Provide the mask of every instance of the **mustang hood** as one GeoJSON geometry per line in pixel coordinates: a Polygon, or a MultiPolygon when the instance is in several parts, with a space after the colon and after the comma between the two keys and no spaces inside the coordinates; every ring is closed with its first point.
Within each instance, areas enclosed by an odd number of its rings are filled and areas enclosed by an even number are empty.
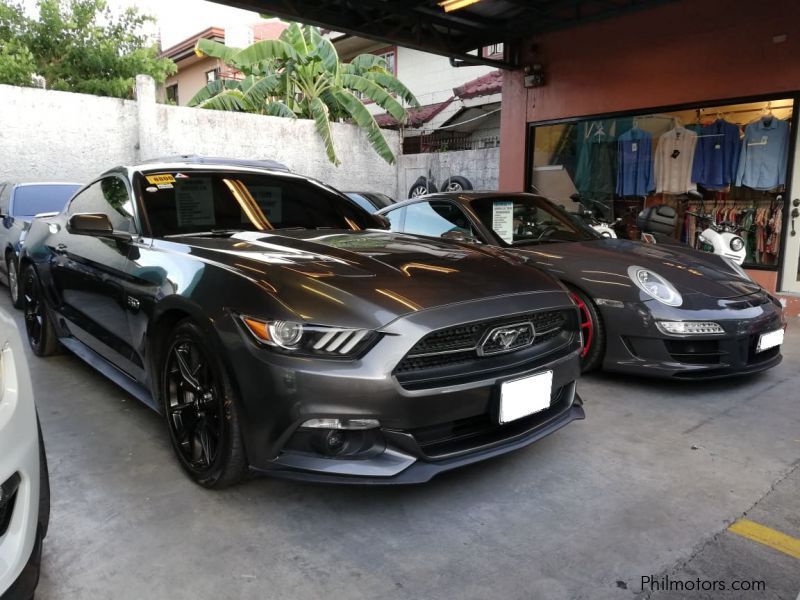
{"type": "Polygon", "coordinates": [[[274,234],[242,233],[227,238],[195,237],[180,239],[184,249],[204,261],[221,265],[259,283],[296,314],[322,324],[333,322],[340,324],[344,314],[368,315],[382,325],[404,314],[425,309],[484,298],[531,292],[561,292],[561,286],[549,276],[514,256],[489,248],[477,248],[381,231],[348,232],[309,230],[285,230],[274,234]]]}
{"type": "Polygon", "coordinates": [[[676,245],[653,245],[635,241],[619,239],[604,239],[593,241],[536,246],[514,252],[530,257],[536,265],[548,270],[557,276],[562,272],[574,274],[575,284],[590,288],[608,291],[628,286],[633,291],[637,290],[629,279],[627,271],[629,266],[635,265],[647,268],[666,278],[684,295],[695,293],[719,299],[733,298],[756,293],[761,287],[751,281],[744,279],[719,256],[676,245]]]}

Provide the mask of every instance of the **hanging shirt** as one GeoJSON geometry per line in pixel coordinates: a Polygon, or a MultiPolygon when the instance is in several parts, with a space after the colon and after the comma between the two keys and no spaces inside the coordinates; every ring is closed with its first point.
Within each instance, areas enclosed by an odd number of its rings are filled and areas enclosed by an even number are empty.
{"type": "Polygon", "coordinates": [[[747,125],[741,150],[736,180],[736,185],[743,185],[758,190],[769,190],[785,184],[789,144],[789,124],[772,116],[767,116],[747,125]]]}
{"type": "Polygon", "coordinates": [[[741,146],[739,126],[720,119],[703,128],[697,142],[692,172],[692,180],[703,187],[713,190],[721,190],[726,188],[735,181],[737,173],[741,146]]]}
{"type": "Polygon", "coordinates": [[[683,194],[696,187],[692,181],[692,170],[698,138],[695,132],[683,127],[676,127],[661,136],[658,143],[655,154],[655,170],[656,193],[683,194]]]}
{"type": "Polygon", "coordinates": [[[647,196],[649,192],[655,189],[652,152],[652,135],[644,130],[635,127],[619,137],[618,142],[618,160],[616,190],[616,194],[621,197],[630,196],[647,196]]]}

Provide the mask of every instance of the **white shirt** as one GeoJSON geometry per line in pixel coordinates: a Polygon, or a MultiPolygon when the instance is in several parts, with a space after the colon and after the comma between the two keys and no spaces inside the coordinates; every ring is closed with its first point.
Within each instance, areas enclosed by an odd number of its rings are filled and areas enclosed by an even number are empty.
{"type": "Polygon", "coordinates": [[[697,141],[697,133],[683,127],[677,127],[662,135],[659,139],[655,154],[654,165],[656,185],[656,193],[682,194],[692,189],[696,189],[696,185],[691,181],[692,169],[697,141]]]}

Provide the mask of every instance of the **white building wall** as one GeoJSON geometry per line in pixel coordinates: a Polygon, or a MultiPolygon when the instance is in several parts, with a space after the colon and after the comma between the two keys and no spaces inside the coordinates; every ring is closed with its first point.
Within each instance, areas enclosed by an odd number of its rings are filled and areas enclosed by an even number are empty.
{"type": "MultiPolygon", "coordinates": [[[[165,155],[194,154],[247,159],[272,159],[282,162],[295,172],[313,177],[339,188],[395,194],[397,182],[397,167],[387,163],[374,152],[363,134],[355,125],[332,123],[336,146],[342,166],[336,167],[330,163],[311,120],[297,120],[163,105],[155,103],[155,87],[150,78],[137,81],[141,103],[81,94],[0,85],[0,181],[14,182],[56,180],[85,182],[111,167],[165,155]]],[[[385,130],[384,134],[396,156],[400,154],[400,135],[395,131],[385,130]]]]}

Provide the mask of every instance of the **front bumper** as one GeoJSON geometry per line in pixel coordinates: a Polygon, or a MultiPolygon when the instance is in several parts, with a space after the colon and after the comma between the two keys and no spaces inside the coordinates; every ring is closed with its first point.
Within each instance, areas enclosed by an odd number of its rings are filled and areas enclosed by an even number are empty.
{"type": "Polygon", "coordinates": [[[735,299],[707,300],[712,306],[705,308],[672,308],[654,301],[624,303],[624,308],[602,305],[601,310],[607,333],[606,352],[603,366],[604,370],[625,372],[638,375],[690,380],[721,378],[760,372],[778,365],[782,359],[780,346],[757,353],[757,344],[761,334],[786,327],[786,323],[781,305],[766,293],[735,299]],[[715,335],[665,335],[656,326],[656,321],[712,321],[721,325],[726,333],[715,335]]]}
{"type": "Polygon", "coordinates": [[[6,505],[0,538],[0,596],[7,597],[31,597],[38,578],[38,570],[40,547],[39,507],[40,461],[40,449],[36,415],[24,351],[16,331],[16,324],[7,316],[0,314],[0,349],[3,353],[2,361],[4,390],[0,402],[0,482],[8,481],[17,474],[20,481],[11,504],[6,505]],[[11,594],[12,589],[18,596],[11,594]]]}
{"type": "Polygon", "coordinates": [[[226,350],[242,402],[243,435],[249,462],[253,471],[288,477],[325,481],[410,483],[426,481],[438,473],[522,447],[583,416],[580,399],[575,392],[575,381],[579,375],[579,340],[576,309],[563,290],[459,303],[455,324],[452,306],[416,312],[387,325],[379,342],[359,361],[330,361],[284,356],[242,341],[241,331],[221,336],[232,341],[226,350]],[[549,338],[538,347],[486,359],[469,372],[456,376],[444,366],[438,378],[412,377],[395,370],[416,342],[429,333],[458,324],[550,310],[569,312],[569,324],[560,336],[549,338]],[[369,452],[331,457],[309,445],[298,447],[297,439],[303,436],[302,423],[318,418],[375,419],[382,425],[369,452]],[[500,383],[549,370],[553,372],[551,407],[532,416],[499,427],[496,420],[500,383]]]}

